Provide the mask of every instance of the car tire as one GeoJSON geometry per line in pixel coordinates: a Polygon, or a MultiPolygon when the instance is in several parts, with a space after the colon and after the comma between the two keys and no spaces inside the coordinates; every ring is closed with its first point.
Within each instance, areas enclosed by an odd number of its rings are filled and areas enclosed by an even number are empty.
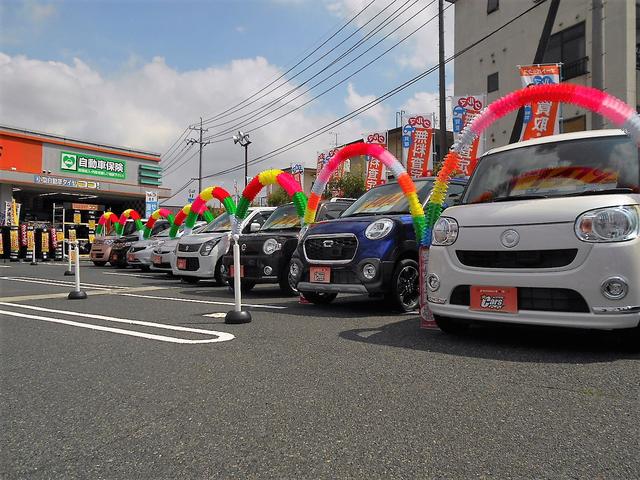
{"type": "Polygon", "coordinates": [[[222,266],[222,257],[221,257],[216,264],[215,268],[214,277],[215,285],[217,286],[221,286],[225,284],[223,277],[222,266]]]}
{"type": "Polygon", "coordinates": [[[183,282],[190,284],[196,284],[199,282],[200,278],[196,277],[186,276],[182,276],[181,278],[183,282]]]}
{"type": "Polygon", "coordinates": [[[305,299],[314,304],[325,305],[329,304],[337,297],[338,293],[318,292],[302,292],[302,291],[298,293],[300,293],[305,299]]]}
{"type": "Polygon", "coordinates": [[[103,267],[107,264],[107,262],[103,261],[93,261],[94,266],[103,267]]]}
{"type": "Polygon", "coordinates": [[[300,295],[298,291],[295,287],[295,283],[292,278],[290,274],[290,270],[291,260],[286,263],[286,267],[280,272],[279,281],[280,291],[281,289],[282,293],[288,296],[295,296],[300,295]]]}
{"type": "MultiPolygon", "coordinates": [[[[242,293],[246,293],[250,291],[255,287],[256,283],[255,281],[247,281],[241,280],[241,291],[242,293]]],[[[228,285],[231,292],[234,292],[234,284],[233,277],[230,277],[228,281],[228,285]]]]}
{"type": "Polygon", "coordinates": [[[460,335],[465,333],[469,330],[471,321],[461,319],[439,316],[441,315],[434,315],[434,319],[437,326],[444,332],[448,334],[456,335],[460,335]]]}
{"type": "Polygon", "coordinates": [[[419,265],[414,259],[404,259],[397,263],[392,278],[390,293],[386,295],[387,299],[398,308],[401,312],[410,312],[416,310],[419,306],[419,265]]]}

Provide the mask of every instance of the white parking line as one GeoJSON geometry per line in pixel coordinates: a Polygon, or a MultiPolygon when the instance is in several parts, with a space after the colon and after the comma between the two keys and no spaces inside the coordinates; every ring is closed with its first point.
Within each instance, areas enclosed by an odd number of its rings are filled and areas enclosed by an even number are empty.
{"type": "Polygon", "coordinates": [[[106,321],[177,331],[195,333],[205,335],[214,335],[216,338],[202,340],[194,340],[170,337],[116,328],[102,326],[36,315],[32,315],[4,310],[0,310],[0,314],[22,318],[27,318],[57,323],[120,334],[163,341],[171,343],[192,344],[214,343],[232,340],[236,337],[230,333],[171,325],[125,319],[107,316],[52,309],[27,305],[16,304],[5,302],[0,302],[0,305],[22,308],[32,310],[54,313],[58,313],[70,316],[77,316],[96,319],[106,321]]]}
{"type": "Polygon", "coordinates": [[[129,273],[109,272],[101,272],[106,275],[111,275],[126,276],[143,278],[160,279],[165,278],[160,275],[140,274],[129,273]]]}
{"type": "MultiPolygon", "coordinates": [[[[181,298],[175,297],[163,297],[157,296],[143,295],[128,293],[123,293],[115,292],[116,295],[129,296],[133,297],[148,298],[153,299],[174,301],[196,303],[210,304],[217,305],[233,306],[236,305],[232,302],[210,301],[202,300],[181,298]]],[[[257,304],[242,304],[242,306],[257,308],[280,309],[285,309],[288,307],[280,306],[257,304]]]]}
{"type": "MultiPolygon", "coordinates": [[[[58,279],[52,279],[40,277],[21,276],[19,277],[14,276],[12,277],[7,276],[5,277],[0,277],[0,278],[5,279],[21,279],[39,281],[45,281],[51,283],[56,283],[70,285],[75,285],[75,281],[70,280],[58,279]]],[[[81,283],[82,286],[102,288],[117,288],[122,289],[128,287],[118,286],[113,286],[105,284],[99,284],[84,282],[81,283]]]]}
{"type": "MultiPolygon", "coordinates": [[[[0,280],[4,280],[11,281],[21,282],[47,285],[59,287],[71,287],[74,285],[71,283],[65,283],[61,281],[47,280],[35,280],[26,278],[12,277],[0,277],[0,280]]],[[[107,287],[109,286],[101,287],[95,287],[82,283],[80,285],[90,289],[105,290],[110,290],[114,288],[123,288],[121,287],[107,287]]]]}

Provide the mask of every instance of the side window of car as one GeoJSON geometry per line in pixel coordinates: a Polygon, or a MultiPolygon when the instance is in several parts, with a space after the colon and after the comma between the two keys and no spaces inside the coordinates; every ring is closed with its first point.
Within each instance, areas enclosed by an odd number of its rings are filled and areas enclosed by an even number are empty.
{"type": "Polygon", "coordinates": [[[338,218],[341,214],[350,204],[343,202],[333,202],[331,203],[327,203],[322,206],[323,207],[319,213],[318,213],[317,221],[328,220],[338,218]]]}
{"type": "Polygon", "coordinates": [[[449,206],[457,205],[460,201],[464,190],[464,185],[454,184],[450,184],[448,189],[447,196],[444,203],[445,203],[449,206]]]}

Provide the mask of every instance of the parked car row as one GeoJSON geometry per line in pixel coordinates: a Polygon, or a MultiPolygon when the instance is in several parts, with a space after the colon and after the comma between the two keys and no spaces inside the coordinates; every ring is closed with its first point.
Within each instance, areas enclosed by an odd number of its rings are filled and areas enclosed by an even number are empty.
{"type": "MultiPolygon", "coordinates": [[[[111,263],[170,273],[192,284],[204,279],[233,287],[233,277],[239,274],[245,292],[260,283],[278,284],[284,294],[298,294],[314,304],[328,304],[341,294],[362,294],[383,298],[401,312],[415,311],[423,300],[423,312],[430,311],[441,330],[458,333],[474,322],[484,321],[601,329],[639,328],[640,320],[640,165],[637,146],[622,131],[613,130],[546,137],[491,150],[482,156],[472,178],[451,178],[444,204],[445,211],[434,226],[427,270],[419,271],[420,248],[416,240],[408,203],[395,181],[373,188],[357,199],[336,199],[321,202],[315,223],[301,228],[295,205],[251,208],[241,225],[240,247],[241,255],[237,273],[230,250],[232,219],[226,213],[178,239],[168,239],[167,224],[157,223],[150,239],[140,242],[125,224],[125,235],[118,239],[107,237],[93,246],[92,259],[97,266],[111,263]]],[[[435,176],[414,180],[419,201],[426,207],[435,182],[435,176]]]]}

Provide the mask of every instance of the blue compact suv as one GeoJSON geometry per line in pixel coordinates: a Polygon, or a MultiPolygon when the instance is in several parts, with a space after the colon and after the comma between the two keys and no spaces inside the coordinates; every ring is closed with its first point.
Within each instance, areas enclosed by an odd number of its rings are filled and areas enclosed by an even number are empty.
{"type": "MultiPolygon", "coordinates": [[[[394,181],[368,191],[342,213],[341,218],[313,224],[302,235],[290,266],[290,273],[302,295],[312,303],[325,304],[334,300],[339,293],[382,295],[401,311],[414,311],[419,305],[419,279],[418,248],[407,201],[399,185],[394,181]]],[[[451,180],[445,205],[454,205],[461,196],[467,182],[467,178],[456,178],[451,180]]],[[[425,205],[435,181],[435,177],[427,177],[414,180],[419,198],[425,205]]]]}

